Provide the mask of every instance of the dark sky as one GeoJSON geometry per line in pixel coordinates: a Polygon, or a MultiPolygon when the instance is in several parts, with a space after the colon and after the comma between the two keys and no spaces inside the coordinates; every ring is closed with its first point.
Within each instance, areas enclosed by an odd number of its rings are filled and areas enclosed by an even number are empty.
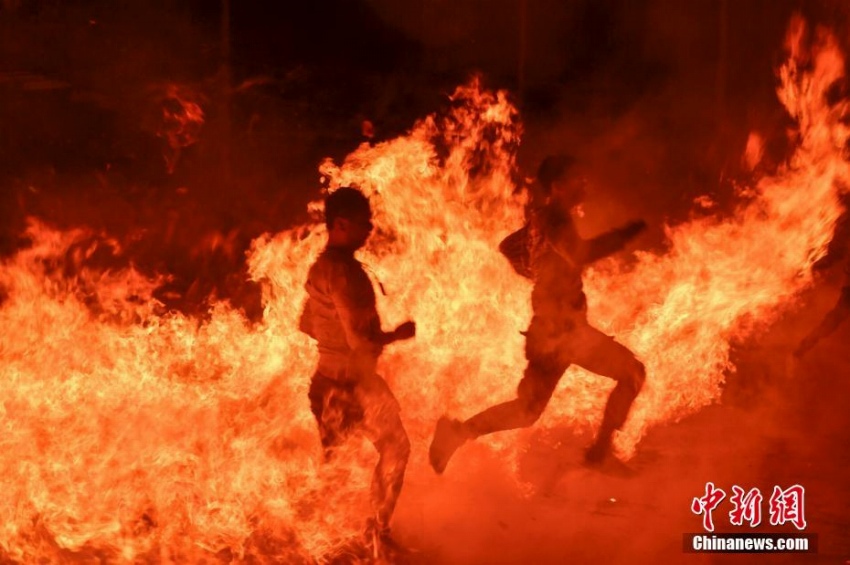
{"type": "MultiPolygon", "coordinates": [[[[179,212],[182,230],[173,245],[189,248],[203,231],[241,229],[244,246],[259,233],[288,226],[318,192],[316,166],[327,155],[339,160],[364,141],[361,122],[373,121],[376,142],[404,133],[416,119],[445,107],[448,93],[478,71],[488,87],[507,88],[521,112],[527,129],[519,163],[531,171],[545,151],[581,149],[608,170],[614,162],[624,178],[610,181],[634,184],[632,205],[653,201],[657,210],[685,209],[694,194],[716,185],[726,163],[736,160],[748,129],[782,130],[782,111],[775,100],[775,68],[781,58],[783,37],[790,14],[800,6],[812,20],[846,30],[847,5],[839,1],[755,0],[322,0],[310,1],[230,0],[230,93],[225,86],[221,3],[208,0],[135,0],[118,3],[107,0],[7,0],[0,5],[0,175],[2,186],[3,251],[14,249],[24,216],[35,213],[62,225],[105,225],[110,231],[149,223],[179,212]],[[200,140],[183,152],[173,173],[168,173],[163,160],[163,140],[156,135],[164,90],[168,84],[180,84],[202,100],[206,119],[200,140]],[[682,188],[679,192],[651,193],[661,183],[682,188]],[[633,179],[636,172],[642,173],[643,190],[633,179]]],[[[166,268],[191,270],[178,252],[166,268]]]]}

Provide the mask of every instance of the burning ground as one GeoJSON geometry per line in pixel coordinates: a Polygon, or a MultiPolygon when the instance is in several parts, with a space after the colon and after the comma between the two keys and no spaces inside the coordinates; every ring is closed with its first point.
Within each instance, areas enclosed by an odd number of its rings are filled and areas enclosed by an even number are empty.
{"type": "MultiPolygon", "coordinates": [[[[522,224],[524,197],[516,161],[523,139],[522,117],[506,94],[472,81],[454,91],[448,110],[422,118],[404,135],[360,147],[342,159],[324,161],[319,169],[327,187],[355,184],[372,196],[377,229],[361,257],[385,291],[378,302],[386,327],[412,317],[420,327],[416,339],[386,351],[380,366],[400,401],[414,450],[395,525],[400,538],[419,549],[422,563],[682,561],[681,534],[700,527],[689,506],[708,481],[763,489],[800,483],[808,488],[809,531],[820,533],[823,562],[850,554],[846,533],[848,488],[840,463],[848,460],[845,410],[847,362],[833,342],[798,366],[785,365],[785,348],[827,308],[835,288],[816,291],[811,265],[824,254],[842,210],[839,199],[848,182],[846,102],[833,94],[846,68],[839,47],[826,31],[807,34],[802,20],[792,20],[778,97],[795,125],[788,155],[740,184],[729,209],[696,209],[690,219],[666,226],[659,245],[598,264],[584,276],[592,322],[630,347],[647,366],[648,383],[616,445],[634,474],[601,474],[578,466],[580,448],[597,424],[611,382],[571,368],[536,429],[482,439],[456,458],[445,477],[433,477],[424,456],[435,419],[444,412],[462,417],[511,396],[524,364],[520,331],[529,323],[529,287],[496,252],[499,240],[522,224]],[[726,383],[744,383],[734,396],[726,383]]],[[[23,235],[28,243],[2,261],[0,421],[4,423],[0,464],[6,495],[0,505],[0,545],[4,559],[16,562],[106,560],[110,562],[311,562],[324,559],[362,526],[374,453],[366,442],[353,441],[333,465],[320,465],[314,422],[304,399],[316,356],[309,340],[296,331],[307,267],[325,242],[318,219],[252,239],[243,271],[261,295],[259,316],[212,295],[202,316],[167,307],[162,290],[175,275],[138,266],[133,240],[91,226],[62,229],[31,217],[23,235]]],[[[168,168],[193,129],[171,123],[168,168]]],[[[238,246],[225,234],[206,240],[207,248],[231,255],[238,246]]],[[[198,114],[171,99],[169,119],[198,114]]],[[[759,165],[760,143],[753,137],[751,165],[759,165]]]]}

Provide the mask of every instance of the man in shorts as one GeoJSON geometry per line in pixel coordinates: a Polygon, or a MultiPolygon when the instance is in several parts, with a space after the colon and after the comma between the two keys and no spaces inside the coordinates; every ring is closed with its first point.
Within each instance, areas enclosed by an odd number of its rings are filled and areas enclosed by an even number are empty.
{"type": "Polygon", "coordinates": [[[624,424],[633,402],[645,381],[645,368],[630,350],[588,323],[586,314],[587,306],[582,281],[582,271],[586,265],[616,252],[645,228],[644,221],[638,221],[588,240],[579,236],[570,212],[585,198],[585,180],[577,175],[567,175],[575,165],[569,156],[549,156],[540,166],[526,225],[503,240],[499,247],[517,272],[533,280],[532,301],[533,316],[526,334],[525,354],[528,362],[515,399],[489,408],[465,421],[440,417],[429,452],[430,463],[437,473],[442,473],[454,452],[467,441],[491,433],[530,426],[537,421],[547,405],[556,386],[566,369],[573,364],[615,380],[617,384],[609,396],[600,428],[594,442],[584,454],[589,464],[600,464],[610,453],[613,433],[624,424]]]}
{"type": "Polygon", "coordinates": [[[306,283],[308,297],[300,322],[300,329],[316,340],[319,353],[318,365],[309,390],[310,407],[318,423],[320,437],[326,459],[332,457],[334,449],[355,430],[364,433],[377,449],[379,456],[371,487],[371,499],[374,515],[367,523],[367,536],[377,554],[380,549],[393,546],[389,525],[401,489],[410,451],[410,444],[399,414],[399,405],[386,383],[375,371],[378,358],[386,344],[415,337],[415,324],[409,320],[390,332],[383,331],[376,307],[375,293],[370,279],[354,253],[364,245],[373,229],[371,210],[368,198],[355,188],[343,187],[332,192],[325,201],[325,219],[328,231],[328,244],[310,268],[306,283]]]}

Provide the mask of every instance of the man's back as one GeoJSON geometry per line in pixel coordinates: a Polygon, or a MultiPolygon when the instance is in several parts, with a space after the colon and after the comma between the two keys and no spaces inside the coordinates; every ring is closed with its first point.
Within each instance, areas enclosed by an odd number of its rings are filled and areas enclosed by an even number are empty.
{"type": "Polygon", "coordinates": [[[529,223],[529,248],[531,269],[534,285],[531,298],[534,315],[558,318],[584,317],[586,310],[586,300],[583,290],[582,274],[583,266],[577,251],[581,240],[571,216],[557,206],[551,204],[532,211],[529,223]]]}

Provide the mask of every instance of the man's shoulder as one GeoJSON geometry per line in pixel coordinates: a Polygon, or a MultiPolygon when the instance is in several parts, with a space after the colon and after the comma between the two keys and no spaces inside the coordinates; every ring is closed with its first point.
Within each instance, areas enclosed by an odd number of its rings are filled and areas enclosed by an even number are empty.
{"type": "Polygon", "coordinates": [[[325,268],[334,267],[362,269],[360,262],[355,259],[353,255],[349,252],[332,248],[326,248],[318,255],[313,264],[313,267],[325,268]]]}
{"type": "Polygon", "coordinates": [[[362,265],[352,254],[335,250],[331,248],[323,251],[316,259],[310,268],[308,278],[324,278],[330,281],[335,280],[357,281],[363,279],[368,281],[368,277],[362,265]]]}

